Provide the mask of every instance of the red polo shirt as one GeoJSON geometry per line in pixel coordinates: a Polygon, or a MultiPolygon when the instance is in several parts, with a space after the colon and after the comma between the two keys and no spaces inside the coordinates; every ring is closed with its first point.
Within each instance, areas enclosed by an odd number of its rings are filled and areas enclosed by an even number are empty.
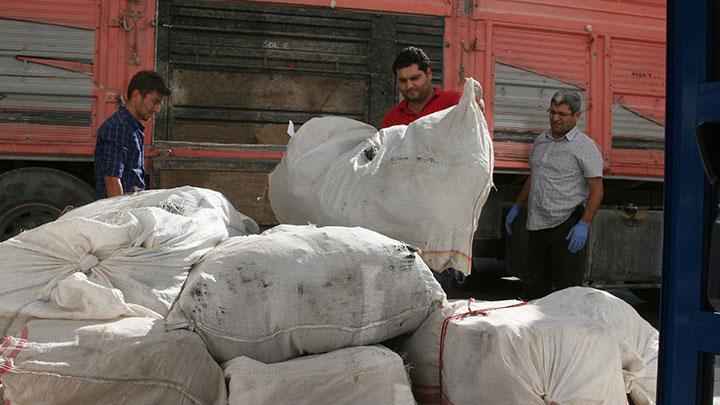
{"type": "Polygon", "coordinates": [[[454,91],[445,91],[434,85],[434,93],[432,97],[425,105],[420,113],[416,114],[408,108],[407,100],[403,100],[388,111],[385,116],[382,123],[382,129],[394,125],[407,125],[419,118],[435,112],[440,111],[453,106],[459,102],[462,94],[454,91]]]}

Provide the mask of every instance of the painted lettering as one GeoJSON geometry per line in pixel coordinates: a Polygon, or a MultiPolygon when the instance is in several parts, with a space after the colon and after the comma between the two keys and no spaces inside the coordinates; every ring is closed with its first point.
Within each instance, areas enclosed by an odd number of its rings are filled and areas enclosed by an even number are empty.
{"type": "Polygon", "coordinates": [[[270,41],[267,40],[263,41],[263,46],[264,48],[273,49],[289,49],[290,47],[288,42],[284,42],[270,41]]]}

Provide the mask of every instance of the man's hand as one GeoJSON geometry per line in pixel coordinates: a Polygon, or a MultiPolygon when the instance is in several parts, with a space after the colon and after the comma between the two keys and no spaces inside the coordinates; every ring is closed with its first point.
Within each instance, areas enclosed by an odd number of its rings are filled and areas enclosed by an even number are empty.
{"type": "Polygon", "coordinates": [[[513,204],[511,208],[506,217],[505,224],[506,231],[508,235],[512,235],[512,224],[517,217],[519,213],[519,207],[517,204],[513,204]]]}
{"type": "Polygon", "coordinates": [[[572,253],[575,253],[581,250],[587,242],[589,230],[590,225],[586,222],[584,220],[580,220],[570,231],[565,239],[570,241],[568,246],[568,250],[572,253]]]}

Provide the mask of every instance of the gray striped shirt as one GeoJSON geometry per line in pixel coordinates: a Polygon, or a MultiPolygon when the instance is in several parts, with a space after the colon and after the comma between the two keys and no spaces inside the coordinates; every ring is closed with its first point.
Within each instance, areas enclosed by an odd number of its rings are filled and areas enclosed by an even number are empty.
{"type": "Polygon", "coordinates": [[[556,140],[549,133],[538,136],[534,142],[530,160],[531,174],[531,186],[528,204],[528,217],[526,226],[528,230],[537,230],[555,227],[566,220],[577,206],[584,204],[589,195],[589,189],[585,178],[602,177],[603,169],[603,159],[599,148],[594,141],[575,127],[562,137],[556,140]]]}

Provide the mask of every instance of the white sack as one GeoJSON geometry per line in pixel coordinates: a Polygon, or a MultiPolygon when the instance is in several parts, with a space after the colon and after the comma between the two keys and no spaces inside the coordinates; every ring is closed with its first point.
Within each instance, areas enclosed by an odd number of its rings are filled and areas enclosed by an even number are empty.
{"type": "MultiPolygon", "coordinates": [[[[441,404],[441,394],[439,378],[439,363],[440,341],[442,326],[445,319],[457,314],[469,311],[468,301],[462,300],[458,301],[454,300],[447,305],[431,314],[414,333],[399,346],[398,350],[409,363],[410,376],[414,397],[419,404],[441,404]]],[[[491,308],[506,307],[522,303],[523,301],[511,300],[503,301],[478,301],[471,304],[471,310],[479,310],[491,308]]],[[[450,340],[446,340],[446,344],[458,344],[450,340]]]]}
{"type": "Polygon", "coordinates": [[[5,387],[4,398],[12,404],[157,404],[226,404],[227,394],[222,370],[208,353],[200,337],[187,331],[165,332],[163,321],[150,318],[132,317],[107,322],[56,320],[38,320],[29,322],[16,338],[8,338],[0,344],[0,381],[5,387]]]}
{"type": "Polygon", "coordinates": [[[654,327],[642,318],[633,307],[621,299],[607,292],[590,288],[578,287],[572,287],[554,293],[533,302],[547,312],[561,313],[579,317],[583,315],[595,321],[621,345],[621,352],[623,356],[623,372],[627,391],[636,405],[650,405],[655,403],[656,398],[657,367],[659,343],[659,333],[654,327]],[[644,368],[638,367],[637,356],[643,360],[644,368]]]}
{"type": "Polygon", "coordinates": [[[300,357],[289,361],[271,364],[262,363],[247,357],[241,357],[231,360],[223,365],[225,375],[229,388],[229,405],[262,404],[272,405],[279,404],[366,404],[370,405],[393,404],[415,404],[410,388],[402,359],[393,351],[378,345],[342,349],[324,354],[300,357]]]}
{"type": "Polygon", "coordinates": [[[57,319],[114,319],[121,316],[146,316],[162,318],[177,296],[191,266],[207,252],[228,237],[258,231],[257,223],[237,212],[219,192],[199,188],[183,187],[178,189],[145,191],[134,195],[101,200],[76,209],[55,221],[27,231],[0,244],[0,254],[3,264],[0,287],[0,335],[12,335],[30,318],[57,319]]]}
{"type": "MultiPolygon", "coordinates": [[[[517,302],[484,302],[470,304],[471,310],[501,308],[487,311],[485,315],[475,315],[449,321],[445,336],[443,353],[442,386],[443,400],[458,404],[465,403],[579,404],[593,403],[622,404],[627,402],[625,376],[643,370],[642,360],[636,356],[629,355],[624,345],[620,344],[609,330],[610,326],[583,314],[532,304],[507,308],[517,302]]],[[[461,301],[433,314],[399,349],[406,353],[411,369],[411,379],[418,403],[440,403],[439,389],[440,383],[438,370],[442,325],[445,318],[468,312],[468,303],[461,301]]]]}
{"type": "Polygon", "coordinates": [[[213,357],[221,363],[242,355],[268,363],[282,361],[305,354],[316,354],[351,346],[374,344],[414,330],[445,296],[429,269],[412,249],[402,243],[362,228],[324,227],[281,225],[258,235],[231,238],[206,255],[190,274],[179,298],[167,316],[167,323],[169,328],[190,328],[201,335],[213,357]]]}
{"type": "Polygon", "coordinates": [[[457,106],[420,118],[408,126],[400,125],[379,130],[361,122],[339,117],[315,118],[305,123],[289,142],[286,155],[269,177],[269,199],[275,215],[281,222],[295,224],[361,226],[419,247],[423,258],[432,270],[441,271],[450,267],[469,275],[471,267],[472,239],[482,208],[486,201],[492,184],[493,148],[486,121],[475,100],[475,87],[480,88],[478,81],[467,79],[461,102],[457,106]]]}

